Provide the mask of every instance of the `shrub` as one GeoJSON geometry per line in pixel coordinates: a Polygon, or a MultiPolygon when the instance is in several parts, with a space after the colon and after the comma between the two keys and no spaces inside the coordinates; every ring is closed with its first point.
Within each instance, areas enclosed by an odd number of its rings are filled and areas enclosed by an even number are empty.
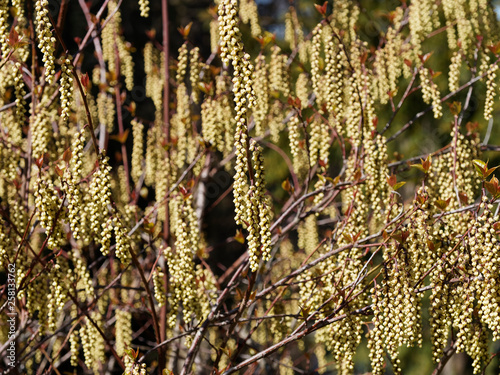
{"type": "Polygon", "coordinates": [[[136,53],[122,31],[122,1],[111,0],[97,5],[63,2],[13,0],[0,2],[0,260],[4,279],[0,349],[4,373],[203,373],[360,373],[371,368],[371,374],[409,373],[414,365],[405,353],[430,344],[433,366],[418,371],[439,374],[456,351],[469,355],[475,375],[492,369],[500,335],[500,301],[499,184],[491,158],[498,159],[494,121],[499,53],[498,22],[488,1],[417,0],[384,6],[344,0],[287,9],[282,40],[265,29],[253,0],[218,0],[208,14],[211,46],[195,46],[190,24],[180,28],[180,38],[170,34],[167,1],[136,3],[142,17],[162,18],[162,33],[147,32],[147,42],[136,53]],[[68,35],[62,29],[71,12],[87,23],[85,35],[68,35]],[[171,58],[169,40],[181,45],[171,58]],[[144,86],[136,83],[144,75],[144,86]]]}

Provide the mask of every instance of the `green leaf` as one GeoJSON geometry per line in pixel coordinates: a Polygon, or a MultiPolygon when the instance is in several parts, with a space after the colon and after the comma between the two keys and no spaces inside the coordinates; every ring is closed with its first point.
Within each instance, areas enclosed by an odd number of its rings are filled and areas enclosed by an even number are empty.
{"type": "Polygon", "coordinates": [[[406,182],[404,181],[402,181],[397,183],[392,187],[395,192],[397,190],[406,184],[406,182]]]}
{"type": "Polygon", "coordinates": [[[410,166],[418,169],[425,173],[427,173],[427,171],[422,164],[413,164],[410,166]]]}
{"type": "Polygon", "coordinates": [[[484,176],[484,178],[486,178],[490,175],[498,168],[500,167],[498,166],[491,168],[485,171],[484,176]]]}
{"type": "Polygon", "coordinates": [[[486,163],[483,161],[478,159],[474,159],[472,162],[479,176],[484,179],[484,174],[487,168],[487,163],[486,163]]]}
{"type": "Polygon", "coordinates": [[[135,360],[136,356],[136,354],[134,350],[130,348],[125,348],[124,350],[127,355],[133,360],[135,360]]]}

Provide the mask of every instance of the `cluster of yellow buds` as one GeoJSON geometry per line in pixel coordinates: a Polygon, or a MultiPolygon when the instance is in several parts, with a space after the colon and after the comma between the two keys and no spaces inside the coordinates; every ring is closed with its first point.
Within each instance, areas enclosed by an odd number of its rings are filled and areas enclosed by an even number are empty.
{"type": "Polygon", "coordinates": [[[65,122],[68,120],[73,98],[73,80],[71,68],[71,62],[68,57],[64,57],[63,61],[61,65],[61,84],[60,88],[61,100],[61,121],[65,122]]]}
{"type": "Polygon", "coordinates": [[[132,249],[130,241],[130,237],[129,237],[126,229],[119,218],[115,218],[114,227],[116,243],[115,253],[125,267],[129,264],[132,257],[131,255],[132,249]]]}
{"type": "Polygon", "coordinates": [[[153,273],[152,275],[154,288],[154,294],[158,304],[160,307],[164,305],[166,301],[166,294],[163,277],[164,277],[164,273],[162,271],[160,267],[157,267],[153,273]]]}
{"type": "Polygon", "coordinates": [[[51,180],[39,178],[36,184],[37,186],[34,194],[35,196],[35,205],[37,209],[41,226],[46,230],[48,238],[47,245],[51,250],[65,243],[65,238],[61,224],[64,213],[61,200],[58,195],[51,180]]]}
{"type": "Polygon", "coordinates": [[[51,28],[51,24],[48,16],[49,10],[48,8],[49,4],[49,0],[37,0],[35,4],[36,24],[36,31],[39,42],[38,45],[43,54],[42,60],[45,68],[45,81],[52,85],[55,73],[55,61],[54,52],[55,52],[54,45],[57,39],[52,35],[51,28]]]}
{"type": "Polygon", "coordinates": [[[131,324],[132,314],[128,311],[127,311],[118,308],[115,312],[116,320],[115,326],[116,332],[115,331],[116,343],[116,350],[117,354],[121,357],[125,354],[125,349],[130,347],[132,339],[132,329],[131,324]]]}
{"type": "Polygon", "coordinates": [[[141,17],[147,18],[149,15],[150,8],[149,5],[149,0],[139,0],[140,12],[141,17]]]}
{"type": "Polygon", "coordinates": [[[47,309],[48,310],[47,315],[48,329],[51,331],[55,331],[56,328],[57,318],[59,316],[58,311],[64,308],[65,301],[67,298],[67,291],[65,285],[66,285],[63,281],[64,274],[67,270],[65,266],[61,266],[58,261],[54,266],[50,273],[51,278],[50,283],[50,292],[47,298],[48,302],[47,309]]]}
{"type": "Polygon", "coordinates": [[[249,199],[247,205],[247,214],[246,221],[249,224],[247,228],[249,233],[248,238],[248,248],[250,259],[250,267],[253,272],[257,271],[261,260],[265,262],[270,259],[271,245],[271,234],[270,229],[271,211],[270,204],[265,194],[265,182],[262,149],[253,139],[251,141],[249,150],[252,152],[252,164],[254,175],[254,180],[249,191],[249,199]]]}
{"type": "Polygon", "coordinates": [[[435,120],[436,119],[440,118],[442,115],[442,106],[440,97],[440,93],[436,83],[432,79],[429,69],[422,67],[420,70],[420,74],[422,89],[422,96],[425,103],[432,103],[432,108],[435,120]]]}
{"type": "Polygon", "coordinates": [[[101,227],[107,216],[108,210],[108,206],[111,202],[111,195],[110,176],[111,168],[108,164],[108,158],[102,152],[99,156],[99,161],[98,168],[93,175],[89,187],[89,192],[92,200],[88,202],[88,206],[91,232],[96,235],[100,236],[101,231],[101,227]]]}
{"type": "Polygon", "coordinates": [[[4,267],[4,263],[6,259],[9,259],[12,254],[11,253],[11,241],[8,235],[7,226],[6,227],[6,223],[0,216],[0,267],[4,267]]]}
{"type": "MultiPolygon", "coordinates": [[[[104,361],[104,340],[96,327],[86,318],[81,324],[79,333],[85,361],[85,365],[95,373],[99,372],[100,363],[104,361]]],[[[93,310],[90,315],[90,319],[102,330],[103,326],[102,317],[93,310]]]]}
{"type": "Polygon", "coordinates": [[[254,88],[256,95],[256,106],[253,112],[253,117],[255,125],[255,134],[258,136],[263,135],[265,129],[263,125],[269,110],[269,92],[270,94],[268,69],[265,56],[261,54],[256,58],[255,69],[253,76],[254,88]]]}
{"type": "Polygon", "coordinates": [[[133,137],[133,145],[131,165],[131,176],[133,181],[137,184],[140,178],[143,173],[143,164],[144,142],[143,138],[144,136],[144,125],[140,122],[135,119],[131,121],[133,137]]]}
{"type": "Polygon", "coordinates": [[[232,80],[236,115],[235,114],[236,128],[235,138],[236,154],[236,163],[233,189],[234,193],[235,215],[236,224],[242,224],[244,215],[246,196],[248,188],[248,181],[246,175],[248,171],[248,157],[247,153],[248,143],[248,132],[246,115],[249,108],[255,106],[255,96],[252,79],[253,67],[250,62],[250,56],[243,51],[243,46],[241,40],[241,33],[238,27],[237,6],[237,0],[222,0],[219,4],[218,8],[219,20],[219,29],[221,48],[221,58],[224,64],[228,66],[231,61],[234,69],[234,76],[232,80]]]}
{"type": "Polygon", "coordinates": [[[83,129],[75,133],[73,144],[73,154],[70,160],[69,166],[64,173],[64,180],[62,186],[66,194],[68,214],[68,219],[71,230],[75,239],[80,239],[85,236],[87,223],[87,217],[86,210],[82,209],[84,202],[83,194],[79,186],[80,178],[82,174],[83,154],[85,138],[84,129],[83,129]]]}
{"type": "Polygon", "coordinates": [[[21,63],[17,62],[12,65],[14,80],[16,98],[15,102],[16,104],[16,108],[15,115],[16,113],[16,118],[19,124],[23,124],[25,120],[25,115],[26,111],[25,109],[26,101],[24,97],[26,93],[25,88],[22,72],[22,67],[21,63]]]}
{"type": "Polygon", "coordinates": [[[120,25],[122,20],[121,17],[121,13],[118,9],[118,2],[112,0],[107,4],[108,12],[113,15],[102,31],[102,36],[103,58],[107,62],[110,75],[110,85],[113,86],[117,83],[119,73],[125,77],[125,82],[127,90],[132,91],[134,84],[134,64],[129,46],[121,33],[120,25]],[[119,66],[115,66],[117,61],[119,62],[119,66]]]}
{"type": "Polygon", "coordinates": [[[98,119],[100,124],[105,124],[107,132],[112,132],[114,128],[114,122],[116,111],[115,109],[113,97],[104,91],[100,91],[97,96],[97,101],[98,119]]]}
{"type": "Polygon", "coordinates": [[[184,320],[188,322],[194,319],[201,317],[201,309],[200,302],[197,298],[197,292],[195,268],[193,257],[199,245],[199,238],[197,235],[197,222],[193,220],[195,215],[192,205],[193,199],[191,194],[185,197],[178,197],[175,205],[172,205],[172,215],[171,220],[174,232],[176,236],[175,246],[176,250],[175,255],[169,247],[165,251],[165,257],[167,261],[171,275],[171,295],[170,304],[172,313],[169,318],[169,326],[174,327],[177,316],[177,310],[182,304],[184,320]]]}
{"type": "Polygon", "coordinates": [[[202,64],[199,60],[200,60],[199,48],[197,47],[190,50],[190,71],[191,93],[191,97],[194,102],[198,103],[200,99],[200,92],[199,88],[200,82],[200,76],[202,64]]]}
{"type": "Polygon", "coordinates": [[[287,65],[287,56],[280,53],[281,49],[276,45],[271,48],[271,59],[269,69],[269,82],[270,90],[279,92],[283,93],[284,97],[288,98],[290,92],[289,87],[289,81],[287,65]]]}
{"type": "Polygon", "coordinates": [[[3,59],[8,55],[10,47],[7,42],[7,38],[9,33],[8,30],[9,25],[8,24],[9,8],[7,0],[0,3],[0,46],[3,59]]]}
{"type": "Polygon", "coordinates": [[[456,91],[459,87],[460,71],[462,60],[462,55],[459,51],[455,51],[452,56],[450,65],[449,70],[449,80],[448,84],[450,92],[452,92],[456,91]]]}
{"type": "Polygon", "coordinates": [[[497,64],[492,64],[488,69],[486,85],[487,88],[486,95],[484,114],[484,119],[489,120],[492,116],[493,109],[494,103],[494,99],[497,93],[497,84],[496,82],[498,66],[497,64]]]}
{"type": "Polygon", "coordinates": [[[256,2],[253,0],[240,0],[240,7],[239,14],[242,22],[247,24],[250,23],[251,33],[252,37],[259,37],[262,32],[259,22],[258,17],[258,10],[256,2]]]}

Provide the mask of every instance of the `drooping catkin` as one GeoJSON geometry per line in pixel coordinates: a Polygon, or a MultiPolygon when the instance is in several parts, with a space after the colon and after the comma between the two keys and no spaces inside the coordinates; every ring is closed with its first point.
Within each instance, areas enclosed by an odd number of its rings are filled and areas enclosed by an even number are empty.
{"type": "Polygon", "coordinates": [[[82,321],[79,333],[86,366],[91,369],[97,374],[99,371],[99,364],[105,360],[105,344],[103,338],[94,324],[95,324],[100,328],[102,333],[103,323],[102,316],[93,310],[90,314],[90,318],[95,323],[91,323],[88,318],[82,321]]]}
{"type": "Polygon", "coordinates": [[[183,43],[179,49],[178,52],[178,61],[176,73],[176,80],[178,84],[179,84],[183,83],[185,78],[189,62],[189,54],[188,47],[187,43],[183,43]]]}
{"type": "Polygon", "coordinates": [[[115,328],[115,332],[116,342],[115,346],[117,354],[121,357],[125,354],[125,349],[130,348],[132,340],[132,323],[131,325],[132,314],[128,311],[120,309],[116,309],[115,312],[116,319],[115,328]]]}
{"type": "Polygon", "coordinates": [[[71,230],[75,239],[85,239],[84,243],[88,241],[88,233],[87,212],[84,207],[83,193],[80,186],[80,180],[82,176],[83,153],[85,138],[85,130],[83,129],[75,133],[74,140],[72,146],[72,156],[64,173],[64,180],[62,187],[66,194],[66,198],[68,202],[68,219],[71,230]]]}
{"type": "Polygon", "coordinates": [[[190,50],[190,60],[189,64],[190,68],[191,97],[194,103],[199,103],[200,97],[200,87],[199,89],[200,81],[200,76],[202,63],[200,61],[199,47],[196,47],[190,50]]]}
{"type": "Polygon", "coordinates": [[[219,29],[218,22],[217,18],[213,18],[210,22],[210,41],[211,51],[213,52],[217,51],[219,42],[219,29]]]}
{"type": "Polygon", "coordinates": [[[8,30],[9,24],[8,25],[9,9],[8,0],[2,0],[0,3],[0,47],[2,55],[4,58],[8,55],[10,48],[7,42],[8,34],[9,34],[8,30]]]}
{"type": "Polygon", "coordinates": [[[123,265],[126,266],[129,264],[132,258],[131,254],[132,250],[131,242],[126,229],[123,224],[120,218],[116,217],[114,223],[114,230],[115,234],[116,244],[115,254],[120,260],[123,265]]]}
{"type": "Polygon", "coordinates": [[[55,71],[55,56],[54,58],[55,49],[54,45],[57,39],[52,35],[51,28],[51,23],[48,16],[49,10],[48,8],[49,4],[49,0],[37,0],[35,4],[36,23],[36,30],[38,41],[38,46],[43,54],[42,60],[45,68],[45,79],[48,84],[52,84],[54,79],[55,71]]]}
{"type": "Polygon", "coordinates": [[[106,129],[109,133],[113,132],[115,115],[116,112],[113,97],[105,91],[101,91],[98,93],[97,100],[98,117],[100,125],[105,123],[106,129]]]}
{"type": "Polygon", "coordinates": [[[271,210],[270,203],[265,194],[265,181],[262,148],[252,139],[249,148],[252,155],[252,166],[254,174],[254,180],[249,190],[249,200],[247,204],[247,214],[246,221],[250,224],[247,228],[249,232],[248,239],[248,248],[250,259],[250,267],[253,272],[257,271],[260,261],[265,261],[269,260],[271,251],[271,234],[270,230],[271,210]]]}
{"type": "Polygon", "coordinates": [[[289,81],[287,63],[287,59],[286,55],[280,53],[281,49],[276,45],[271,48],[272,51],[271,56],[271,60],[269,66],[269,86],[271,91],[276,91],[282,93],[286,99],[290,94],[289,81]]]}
{"type": "Polygon", "coordinates": [[[79,339],[79,334],[78,332],[75,328],[71,333],[69,338],[70,346],[71,357],[70,358],[70,363],[72,367],[77,367],[78,365],[78,359],[80,346],[79,339]]]}
{"type": "Polygon", "coordinates": [[[485,103],[484,116],[485,120],[489,120],[492,116],[493,108],[494,104],[494,100],[497,93],[497,84],[496,82],[498,66],[497,64],[491,64],[488,69],[486,85],[487,90],[486,91],[486,98],[485,103]]]}
{"type": "Polygon", "coordinates": [[[138,183],[143,173],[143,160],[144,144],[143,137],[144,125],[140,122],[135,119],[131,121],[132,129],[133,141],[133,145],[131,161],[131,177],[134,183],[138,183]]]}
{"type": "Polygon", "coordinates": [[[261,35],[261,29],[258,18],[258,10],[257,5],[254,0],[241,0],[240,5],[239,14],[242,22],[247,24],[250,23],[251,33],[252,37],[257,37],[261,35]]]}
{"type": "Polygon", "coordinates": [[[248,139],[247,113],[248,109],[255,106],[255,94],[252,79],[253,67],[250,63],[250,56],[243,51],[243,46],[241,40],[241,33],[237,25],[237,1],[233,0],[222,0],[219,4],[218,8],[219,20],[219,31],[221,39],[221,59],[226,66],[231,62],[234,69],[233,82],[233,89],[235,105],[235,112],[236,130],[235,134],[236,160],[235,172],[233,189],[234,193],[235,215],[235,220],[237,224],[243,224],[242,220],[246,204],[248,185],[246,173],[248,169],[247,165],[249,156],[247,155],[248,139]]]}
{"type": "MultiPolygon", "coordinates": [[[[39,158],[50,151],[50,147],[54,140],[51,136],[52,132],[52,123],[56,118],[58,109],[51,99],[51,97],[54,92],[53,88],[46,88],[44,91],[39,103],[36,108],[35,115],[29,117],[30,124],[32,131],[32,154],[34,158],[39,158]]],[[[30,106],[34,105],[30,102],[30,106]]]]}
{"type": "Polygon", "coordinates": [[[88,203],[88,208],[90,224],[90,229],[98,242],[101,238],[102,224],[106,221],[108,213],[108,207],[111,203],[111,192],[110,177],[111,168],[108,164],[108,157],[102,152],[99,156],[99,161],[98,168],[92,176],[92,179],[89,185],[89,196],[93,198],[88,203]]]}
{"type": "Polygon", "coordinates": [[[40,222],[40,224],[45,230],[48,237],[47,245],[51,250],[62,245],[65,241],[65,237],[62,228],[62,220],[64,216],[64,208],[52,182],[48,179],[44,178],[39,178],[36,183],[36,189],[34,194],[35,198],[35,205],[37,209],[40,222]]]}
{"type": "Polygon", "coordinates": [[[432,108],[435,120],[436,119],[440,118],[442,115],[442,106],[441,102],[440,93],[437,85],[432,79],[429,69],[423,67],[419,70],[422,88],[422,96],[425,103],[432,103],[432,108]]]}
{"type": "Polygon", "coordinates": [[[462,56],[460,52],[459,51],[455,51],[452,56],[450,65],[449,70],[449,75],[448,84],[450,92],[452,92],[456,91],[459,87],[460,75],[460,71],[462,60],[462,56]]]}
{"type": "Polygon", "coordinates": [[[12,241],[9,237],[8,228],[5,221],[0,217],[0,267],[4,268],[5,264],[5,260],[11,259],[13,247],[12,249],[12,241]]]}
{"type": "Polygon", "coordinates": [[[304,143],[301,139],[301,123],[299,118],[296,114],[290,118],[288,123],[290,152],[291,152],[294,170],[298,175],[302,176],[305,170],[307,170],[307,160],[308,159],[304,158],[305,154],[305,150],[300,146],[304,143]]]}
{"type": "Polygon", "coordinates": [[[308,106],[309,96],[309,85],[310,87],[308,75],[304,72],[301,72],[298,76],[296,81],[295,88],[295,94],[297,98],[301,101],[301,108],[303,109],[307,107],[308,106]]]}
{"type": "Polygon", "coordinates": [[[172,116],[171,123],[171,133],[177,140],[176,154],[175,163],[177,167],[181,169],[189,159],[187,158],[190,145],[192,143],[191,130],[191,119],[189,97],[186,85],[182,82],[177,88],[176,96],[177,98],[177,112],[172,116]]]}
{"type": "Polygon", "coordinates": [[[148,186],[152,186],[155,182],[155,178],[158,166],[159,152],[157,146],[156,127],[150,127],[147,132],[146,142],[145,169],[145,184],[148,186]]]}
{"type": "Polygon", "coordinates": [[[79,291],[77,295],[79,300],[83,302],[92,301],[95,297],[95,293],[93,283],[88,267],[87,263],[80,253],[73,251],[72,254],[72,258],[74,266],[74,272],[76,284],[76,289],[79,291]]]}
{"type": "Polygon", "coordinates": [[[68,120],[73,99],[73,78],[71,70],[71,63],[69,57],[64,57],[61,66],[61,82],[60,87],[61,113],[61,122],[65,123],[68,120]]]}
{"type": "Polygon", "coordinates": [[[150,8],[149,5],[149,0],[139,0],[140,12],[141,17],[147,18],[149,15],[150,8]]]}
{"type": "Polygon", "coordinates": [[[15,114],[17,122],[22,126],[25,122],[25,118],[26,108],[25,110],[26,101],[24,97],[26,93],[25,86],[22,73],[22,66],[18,61],[12,65],[13,72],[12,73],[14,78],[15,92],[16,99],[15,100],[16,105],[15,114]]]}
{"type": "Polygon", "coordinates": [[[64,308],[64,305],[67,298],[67,291],[66,284],[62,280],[67,277],[68,270],[66,262],[62,261],[60,257],[50,272],[50,292],[47,298],[48,303],[47,306],[47,322],[48,330],[52,332],[56,330],[57,319],[59,315],[58,312],[64,308]]]}
{"type": "Polygon", "coordinates": [[[165,255],[171,275],[171,286],[169,303],[171,307],[171,314],[168,320],[170,328],[174,326],[177,318],[177,309],[182,305],[184,321],[189,322],[196,318],[200,319],[201,311],[201,307],[197,299],[197,295],[195,265],[193,259],[195,253],[199,246],[199,238],[194,238],[192,230],[197,231],[197,223],[192,223],[190,211],[194,210],[192,209],[193,196],[190,194],[183,197],[178,196],[176,199],[177,203],[171,212],[171,220],[173,231],[176,235],[175,248],[175,254],[169,247],[165,251],[165,255]]]}
{"type": "Polygon", "coordinates": [[[269,110],[269,84],[268,69],[264,55],[260,55],[256,58],[255,69],[253,76],[255,93],[256,93],[256,105],[253,111],[253,117],[255,125],[255,134],[259,136],[263,135],[265,130],[263,125],[269,110]]]}
{"type": "Polygon", "coordinates": [[[117,10],[118,4],[116,1],[109,1],[107,8],[109,14],[114,14],[102,31],[102,38],[103,58],[108,65],[108,69],[110,73],[110,83],[113,87],[118,81],[118,73],[124,76],[127,90],[132,91],[134,84],[134,63],[130,52],[130,48],[121,33],[121,14],[120,10],[117,10]],[[119,62],[119,67],[115,66],[117,61],[119,62]]]}
{"type": "Polygon", "coordinates": [[[166,299],[166,292],[164,282],[164,278],[163,280],[164,274],[159,266],[155,268],[157,269],[154,270],[152,275],[154,288],[154,295],[157,302],[160,307],[165,305],[166,299]]]}
{"type": "Polygon", "coordinates": [[[144,49],[144,67],[146,75],[146,95],[152,99],[156,109],[158,110],[162,109],[163,99],[163,86],[164,82],[163,75],[163,67],[162,69],[164,55],[149,42],[146,45],[144,49]]]}
{"type": "Polygon", "coordinates": [[[206,141],[210,143],[214,148],[222,152],[224,151],[223,127],[223,123],[218,120],[218,114],[219,104],[217,99],[210,97],[206,97],[201,106],[202,129],[203,137],[206,141]]]}

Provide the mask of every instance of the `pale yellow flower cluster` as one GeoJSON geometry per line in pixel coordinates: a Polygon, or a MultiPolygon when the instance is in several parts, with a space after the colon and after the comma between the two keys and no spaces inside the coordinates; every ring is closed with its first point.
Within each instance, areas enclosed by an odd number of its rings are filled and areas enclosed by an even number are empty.
{"type": "Polygon", "coordinates": [[[150,8],[149,5],[149,0],[139,0],[140,12],[141,17],[147,18],[149,15],[150,8]]]}
{"type": "Polygon", "coordinates": [[[129,348],[132,340],[132,314],[128,311],[127,311],[118,308],[115,312],[116,319],[115,326],[116,334],[115,332],[116,340],[116,350],[117,354],[121,357],[125,355],[125,349],[129,348]]]}
{"type": "Polygon", "coordinates": [[[61,102],[61,121],[64,122],[68,120],[73,99],[73,87],[74,89],[71,62],[69,58],[65,57],[61,65],[61,82],[60,86],[61,102]]]}
{"type": "Polygon", "coordinates": [[[264,135],[266,128],[264,124],[269,110],[269,104],[270,100],[269,96],[270,92],[270,82],[269,69],[267,65],[265,56],[261,54],[262,55],[257,56],[255,64],[255,70],[253,74],[254,88],[256,96],[256,105],[253,111],[253,118],[255,126],[255,134],[258,136],[264,135]]]}
{"type": "MultiPolygon", "coordinates": [[[[81,324],[81,326],[78,332],[80,337],[82,347],[86,366],[94,371],[94,373],[98,373],[100,363],[105,361],[105,357],[104,355],[105,351],[104,340],[98,330],[87,318],[81,324]]],[[[93,311],[90,315],[90,317],[93,321],[102,331],[103,325],[103,320],[101,315],[93,311]]]]}
{"type": "Polygon", "coordinates": [[[35,203],[38,213],[40,224],[45,230],[48,237],[47,246],[52,249],[56,248],[66,242],[66,240],[62,228],[62,224],[61,220],[64,215],[64,213],[61,200],[56,191],[52,181],[42,178],[38,178],[36,185],[36,189],[34,193],[35,203]]]}
{"type": "Polygon", "coordinates": [[[144,133],[144,125],[140,122],[135,119],[131,121],[133,138],[133,145],[131,163],[131,176],[134,182],[137,184],[142,175],[144,170],[143,167],[144,139],[143,141],[144,133]]]}
{"type": "Polygon", "coordinates": [[[51,28],[52,27],[48,16],[49,8],[48,10],[49,0],[37,0],[35,4],[36,24],[36,29],[37,37],[39,41],[38,46],[43,54],[42,60],[45,68],[45,79],[48,84],[52,84],[54,79],[55,71],[55,46],[56,38],[52,35],[51,28]]]}
{"type": "Polygon", "coordinates": [[[127,90],[132,91],[134,84],[134,63],[130,52],[130,48],[121,33],[121,14],[119,10],[115,12],[118,5],[117,1],[109,1],[107,8],[109,13],[115,13],[111,19],[106,25],[102,31],[102,43],[103,59],[107,62],[109,72],[111,76],[109,80],[110,85],[113,86],[118,82],[118,75],[123,75],[125,78],[125,82],[127,90]],[[119,66],[115,66],[117,61],[119,61],[119,66]]]}
{"type": "Polygon", "coordinates": [[[239,15],[242,22],[246,24],[250,23],[251,33],[252,37],[257,37],[261,35],[262,31],[259,23],[258,14],[257,3],[253,0],[241,0],[240,2],[239,15]]]}
{"type": "Polygon", "coordinates": [[[7,37],[9,33],[8,30],[9,26],[8,22],[9,10],[8,2],[9,1],[5,0],[0,2],[0,49],[3,57],[6,57],[8,55],[10,48],[7,42],[7,37]]]}
{"type": "Polygon", "coordinates": [[[157,302],[160,307],[164,305],[165,305],[166,299],[166,292],[163,278],[164,274],[159,266],[153,272],[152,276],[154,288],[154,292],[155,298],[157,302]]]}
{"type": "Polygon", "coordinates": [[[423,67],[419,70],[422,89],[422,96],[425,103],[432,103],[434,118],[437,119],[442,116],[442,106],[441,102],[440,93],[436,83],[432,80],[431,74],[428,68],[423,67]]]}
{"type": "Polygon", "coordinates": [[[167,247],[164,252],[165,257],[167,261],[171,277],[170,282],[172,286],[169,304],[171,307],[171,311],[168,321],[169,327],[174,327],[177,319],[177,311],[182,305],[183,317],[185,321],[190,322],[195,319],[201,319],[201,312],[203,303],[203,299],[199,300],[198,289],[196,283],[196,273],[193,258],[200,246],[199,239],[198,223],[193,207],[193,198],[191,194],[185,197],[178,196],[173,200],[170,201],[171,205],[170,209],[172,228],[176,237],[175,246],[175,253],[171,248],[167,247]]]}

